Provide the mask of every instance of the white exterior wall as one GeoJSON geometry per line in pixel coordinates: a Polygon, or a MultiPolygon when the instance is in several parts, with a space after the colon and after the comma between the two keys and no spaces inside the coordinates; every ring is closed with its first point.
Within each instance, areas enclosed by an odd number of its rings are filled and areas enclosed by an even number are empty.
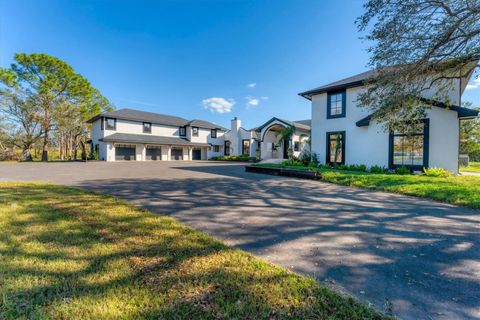
{"type": "MultiPolygon", "coordinates": [[[[369,126],[357,127],[355,123],[369,114],[367,110],[357,107],[356,98],[362,87],[346,89],[346,117],[340,118],[327,119],[327,93],[312,96],[312,106],[311,141],[312,151],[318,154],[320,163],[326,163],[326,133],[334,131],[345,131],[345,164],[364,164],[368,166],[378,165],[388,167],[389,161],[389,134],[385,132],[381,124],[371,121],[369,126]]],[[[427,116],[430,120],[429,141],[429,167],[441,167],[457,173],[458,167],[459,123],[456,112],[432,106],[432,109],[427,111],[427,116]]]]}

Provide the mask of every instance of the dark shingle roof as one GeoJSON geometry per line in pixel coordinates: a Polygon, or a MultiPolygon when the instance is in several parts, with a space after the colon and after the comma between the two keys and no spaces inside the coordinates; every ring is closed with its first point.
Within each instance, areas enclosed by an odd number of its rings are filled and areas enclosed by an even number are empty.
{"type": "Polygon", "coordinates": [[[194,120],[190,121],[183,118],[169,115],[155,113],[136,110],[132,109],[125,108],[109,112],[105,112],[96,116],[86,122],[90,123],[97,120],[101,117],[110,117],[125,120],[137,121],[142,122],[150,122],[156,124],[176,126],[186,126],[188,125],[200,127],[202,128],[213,129],[217,128],[223,130],[228,130],[223,127],[204,120],[194,120]]]}
{"type": "Polygon", "coordinates": [[[332,91],[339,90],[351,87],[359,86],[364,84],[365,80],[375,75],[377,71],[375,70],[370,70],[353,76],[324,85],[304,92],[298,94],[310,100],[313,95],[332,91]]]}
{"type": "Polygon", "coordinates": [[[160,145],[170,145],[193,146],[210,146],[206,143],[197,143],[188,141],[188,140],[177,137],[156,136],[145,134],[135,134],[117,133],[113,134],[105,137],[101,140],[105,142],[131,143],[157,144],[160,145]]]}
{"type": "Polygon", "coordinates": [[[229,130],[217,124],[209,122],[208,121],[195,119],[189,122],[188,125],[196,127],[198,127],[210,129],[220,129],[225,131],[229,130]]]}
{"type": "Polygon", "coordinates": [[[151,122],[151,123],[168,125],[177,126],[185,126],[188,122],[187,120],[180,117],[148,112],[131,109],[123,108],[125,109],[114,110],[116,111],[105,112],[96,116],[87,122],[93,122],[100,118],[101,116],[106,117],[111,117],[124,120],[140,121],[145,122],[151,122]]]}

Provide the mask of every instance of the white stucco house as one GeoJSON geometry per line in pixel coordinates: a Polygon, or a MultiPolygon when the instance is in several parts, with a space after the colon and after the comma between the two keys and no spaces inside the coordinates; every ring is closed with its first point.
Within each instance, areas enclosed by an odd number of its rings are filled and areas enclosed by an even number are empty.
{"type": "Polygon", "coordinates": [[[299,157],[301,153],[309,149],[308,141],[310,136],[310,120],[291,121],[274,117],[269,120],[260,126],[250,129],[242,128],[240,119],[235,117],[231,122],[231,127],[229,131],[225,133],[225,155],[239,155],[244,154],[264,160],[269,159],[288,159],[288,148],[292,148],[293,156],[299,157]],[[294,126],[295,130],[290,141],[279,140],[278,132],[290,126],[294,126]]]}
{"type": "Polygon", "coordinates": [[[294,155],[299,156],[302,151],[309,149],[308,143],[310,128],[310,120],[291,121],[275,118],[271,119],[262,125],[253,129],[247,130],[241,127],[241,121],[237,118],[232,119],[230,130],[221,126],[204,120],[187,120],[179,117],[130,109],[121,109],[114,111],[102,113],[87,121],[92,125],[91,140],[91,146],[98,156],[98,160],[111,161],[119,161],[134,160],[138,161],[155,160],[204,160],[225,155],[239,155],[243,154],[262,159],[277,158],[282,159],[287,157],[287,151],[290,146],[294,155]],[[277,135],[278,131],[289,126],[295,126],[295,131],[290,141],[279,141],[277,135]]]}
{"type": "Polygon", "coordinates": [[[129,109],[121,109],[110,112],[105,112],[94,117],[87,122],[92,123],[91,143],[100,160],[108,161],[131,160],[143,161],[148,160],[206,160],[212,157],[223,155],[224,135],[227,129],[211,122],[200,120],[188,120],[178,117],[129,109]]]}
{"type": "Polygon", "coordinates": [[[399,132],[385,132],[380,124],[372,120],[366,110],[357,106],[357,97],[360,92],[365,89],[365,81],[371,76],[373,71],[363,73],[303,92],[298,94],[311,101],[311,151],[318,154],[322,163],[355,164],[364,164],[368,166],[378,165],[392,169],[401,166],[409,167],[413,170],[420,170],[424,167],[441,167],[458,174],[459,138],[459,127],[461,119],[470,119],[477,116],[478,112],[470,109],[461,107],[461,97],[465,89],[470,77],[452,80],[452,88],[449,94],[451,103],[447,105],[439,102],[431,101],[432,97],[427,92],[424,98],[429,100],[428,105],[432,106],[427,111],[427,116],[415,132],[407,134],[399,132]]]}

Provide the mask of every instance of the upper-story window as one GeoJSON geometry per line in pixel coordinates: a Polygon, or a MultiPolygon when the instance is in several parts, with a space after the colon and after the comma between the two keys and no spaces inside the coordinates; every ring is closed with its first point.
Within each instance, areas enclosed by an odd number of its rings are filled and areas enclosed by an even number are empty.
{"type": "Polygon", "coordinates": [[[105,118],[105,128],[108,130],[116,130],[116,118],[105,118]]]}
{"type": "Polygon", "coordinates": [[[151,133],[152,131],[152,124],[148,122],[143,122],[143,132],[146,133],[151,133]]]}
{"type": "Polygon", "coordinates": [[[186,127],[179,127],[179,136],[186,136],[186,127]]]}
{"type": "Polygon", "coordinates": [[[346,111],[346,91],[338,91],[340,92],[336,92],[328,93],[327,98],[327,119],[345,117],[346,111]]]}
{"type": "Polygon", "coordinates": [[[211,137],[213,138],[217,138],[217,129],[211,129],[211,137]]]}
{"type": "Polygon", "coordinates": [[[197,127],[192,127],[192,136],[198,137],[199,135],[199,128],[197,127]]]}

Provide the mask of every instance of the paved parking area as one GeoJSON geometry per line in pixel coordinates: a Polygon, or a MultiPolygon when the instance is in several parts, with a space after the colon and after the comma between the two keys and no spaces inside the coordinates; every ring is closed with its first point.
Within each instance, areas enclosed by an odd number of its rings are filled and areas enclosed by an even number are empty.
{"type": "Polygon", "coordinates": [[[297,179],[245,173],[243,165],[234,163],[196,162],[150,162],[114,163],[93,162],[89,163],[42,163],[0,164],[0,181],[45,181],[82,187],[120,197],[156,212],[169,215],[187,224],[261,257],[345,290],[363,300],[373,303],[379,309],[406,319],[480,319],[480,211],[472,210],[409,197],[297,179]]]}

